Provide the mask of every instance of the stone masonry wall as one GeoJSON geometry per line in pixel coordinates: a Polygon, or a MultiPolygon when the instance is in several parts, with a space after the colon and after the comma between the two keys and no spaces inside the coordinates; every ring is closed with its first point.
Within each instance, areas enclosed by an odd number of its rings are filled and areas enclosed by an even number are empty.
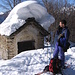
{"type": "Polygon", "coordinates": [[[22,31],[17,34],[18,35],[13,36],[13,38],[9,38],[7,44],[8,42],[8,46],[7,47],[9,51],[8,55],[9,59],[13,57],[18,54],[18,42],[25,41],[34,40],[35,42],[35,49],[42,48],[44,47],[44,37],[40,34],[38,29],[33,25],[28,25],[27,27],[22,30],[22,31]]]}
{"type": "Polygon", "coordinates": [[[1,36],[0,34],[0,58],[5,59],[9,59],[13,57],[18,54],[18,42],[25,41],[34,40],[35,42],[35,49],[42,48],[44,47],[44,36],[40,33],[38,28],[34,25],[30,24],[32,25],[28,25],[27,27],[23,28],[23,30],[19,32],[17,32],[19,33],[12,36],[6,37],[8,36],[1,36]]]}
{"type": "Polygon", "coordinates": [[[7,38],[5,36],[1,36],[0,34],[0,58],[3,59],[8,59],[8,55],[7,44],[7,38]]]}

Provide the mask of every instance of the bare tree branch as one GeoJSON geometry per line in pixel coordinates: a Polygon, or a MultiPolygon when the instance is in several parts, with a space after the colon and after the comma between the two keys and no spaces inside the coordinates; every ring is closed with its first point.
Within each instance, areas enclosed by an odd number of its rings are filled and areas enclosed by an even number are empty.
{"type": "Polygon", "coordinates": [[[9,8],[5,6],[0,4],[0,7],[6,10],[9,10],[9,8]]]}
{"type": "Polygon", "coordinates": [[[22,2],[22,0],[1,0],[0,7],[1,8],[5,9],[6,10],[12,10],[17,4],[22,2]]]}
{"type": "Polygon", "coordinates": [[[12,5],[10,1],[11,0],[7,0],[9,5],[11,9],[13,9],[12,5]]]}

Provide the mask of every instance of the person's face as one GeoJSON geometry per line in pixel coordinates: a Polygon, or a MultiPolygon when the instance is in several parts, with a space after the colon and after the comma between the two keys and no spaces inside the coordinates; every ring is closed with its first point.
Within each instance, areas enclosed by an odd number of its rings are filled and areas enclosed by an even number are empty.
{"type": "Polygon", "coordinates": [[[62,27],[63,27],[63,26],[62,22],[59,22],[59,26],[62,27]]]}

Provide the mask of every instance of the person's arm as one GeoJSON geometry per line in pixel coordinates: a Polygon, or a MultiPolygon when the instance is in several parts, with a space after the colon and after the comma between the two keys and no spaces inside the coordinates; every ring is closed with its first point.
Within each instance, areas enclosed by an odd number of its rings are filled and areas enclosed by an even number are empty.
{"type": "Polygon", "coordinates": [[[62,31],[62,29],[59,25],[56,32],[56,35],[59,35],[62,31]]]}
{"type": "Polygon", "coordinates": [[[64,35],[65,38],[68,42],[69,36],[70,34],[68,29],[66,29],[64,35]]]}

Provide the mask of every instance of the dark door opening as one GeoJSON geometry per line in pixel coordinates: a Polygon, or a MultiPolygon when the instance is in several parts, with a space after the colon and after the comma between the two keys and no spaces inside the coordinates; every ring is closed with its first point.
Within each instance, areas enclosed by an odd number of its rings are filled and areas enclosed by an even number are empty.
{"type": "Polygon", "coordinates": [[[19,52],[30,50],[35,49],[35,41],[31,40],[30,41],[26,41],[18,42],[18,53],[21,53],[19,52]]]}

